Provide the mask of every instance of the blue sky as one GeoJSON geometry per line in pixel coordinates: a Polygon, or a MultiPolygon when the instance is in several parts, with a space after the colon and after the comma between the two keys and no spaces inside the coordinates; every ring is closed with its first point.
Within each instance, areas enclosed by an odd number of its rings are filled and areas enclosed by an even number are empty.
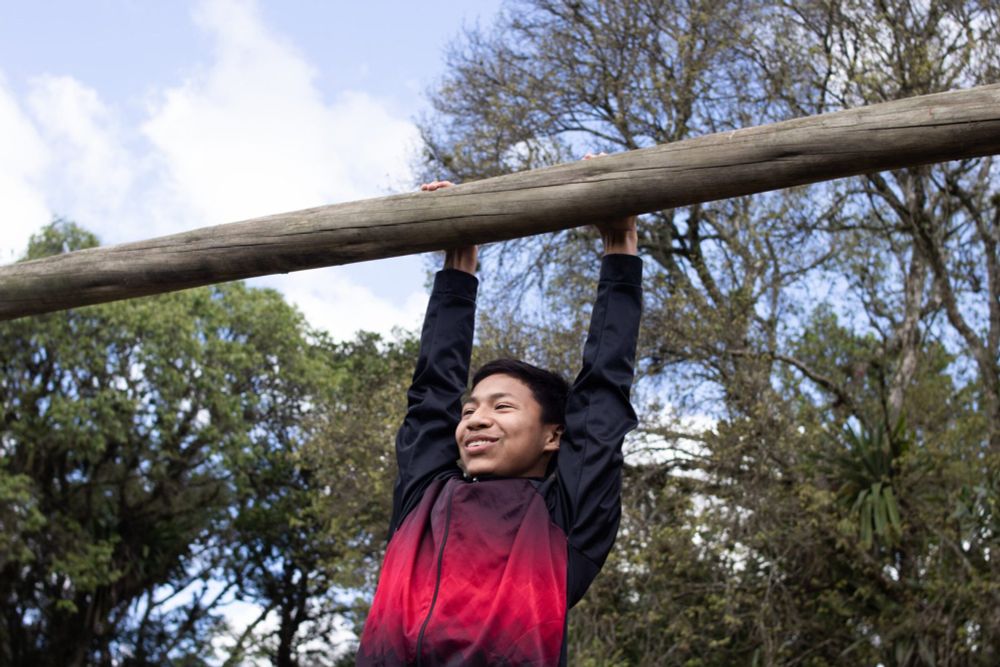
{"type": "MultiPolygon", "coordinates": [[[[106,245],[305,207],[383,195],[412,187],[411,167],[417,140],[413,119],[427,108],[423,92],[444,73],[443,51],[464,25],[491,22],[501,0],[454,3],[203,0],[192,2],[142,2],[126,0],[28,2],[0,0],[0,263],[10,262],[23,252],[28,236],[58,214],[96,231],[106,245]]],[[[344,339],[360,328],[388,331],[393,325],[416,327],[424,305],[424,263],[411,257],[258,279],[253,284],[277,287],[315,323],[344,339]]]]}

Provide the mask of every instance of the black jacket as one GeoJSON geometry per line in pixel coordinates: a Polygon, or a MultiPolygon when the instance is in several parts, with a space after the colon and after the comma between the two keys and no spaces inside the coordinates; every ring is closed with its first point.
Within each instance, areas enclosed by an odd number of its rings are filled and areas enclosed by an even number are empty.
{"type": "Polygon", "coordinates": [[[420,355],[408,397],[408,411],[396,441],[399,472],[395,487],[390,539],[373,605],[364,628],[357,665],[565,665],[566,611],[580,600],[602,566],[614,542],[619,523],[623,437],[637,422],[629,400],[641,306],[641,259],[626,255],[610,255],[604,259],[581,371],[571,388],[566,407],[566,428],[557,458],[556,472],[545,479],[487,477],[467,479],[459,468],[455,433],[468,380],[475,310],[476,277],[453,269],[438,272],[423,327],[420,355]]]}

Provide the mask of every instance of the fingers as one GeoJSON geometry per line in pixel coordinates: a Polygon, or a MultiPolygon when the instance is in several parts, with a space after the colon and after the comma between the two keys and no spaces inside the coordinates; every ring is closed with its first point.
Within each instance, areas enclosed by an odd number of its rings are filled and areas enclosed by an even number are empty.
{"type": "Polygon", "coordinates": [[[445,188],[450,187],[454,185],[451,181],[443,180],[439,180],[428,183],[421,184],[420,191],[434,191],[445,188]]]}
{"type": "MultiPolygon", "coordinates": [[[[605,254],[621,254],[638,255],[637,216],[633,215],[606,221],[595,225],[601,235],[604,247],[605,254]]],[[[587,160],[608,155],[603,151],[596,154],[592,152],[586,153],[582,159],[587,160]]]]}
{"type": "MultiPolygon", "coordinates": [[[[453,248],[446,250],[444,268],[451,268],[460,270],[475,275],[478,264],[478,247],[474,245],[453,248]]],[[[437,180],[429,183],[425,183],[420,186],[420,190],[426,192],[430,192],[454,186],[453,182],[446,180],[437,180]]]]}
{"type": "MultiPolygon", "coordinates": [[[[596,225],[601,232],[622,231],[635,231],[637,226],[636,223],[636,216],[630,216],[620,219],[607,221],[596,225]]],[[[603,151],[599,153],[587,152],[582,159],[587,160],[608,155],[603,151]]]]}
{"type": "Polygon", "coordinates": [[[605,254],[619,254],[638,255],[638,239],[635,215],[601,224],[596,225],[601,235],[605,254]]]}

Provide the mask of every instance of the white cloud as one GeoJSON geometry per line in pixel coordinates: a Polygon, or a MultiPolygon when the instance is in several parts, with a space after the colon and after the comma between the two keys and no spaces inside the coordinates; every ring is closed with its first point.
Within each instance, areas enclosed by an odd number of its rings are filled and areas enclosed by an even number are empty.
{"type": "Polygon", "coordinates": [[[115,120],[113,111],[102,101],[96,91],[71,77],[44,75],[32,79],[28,99],[28,106],[51,155],[46,181],[46,200],[50,207],[103,236],[123,223],[123,207],[135,174],[139,172],[138,160],[128,154],[124,146],[123,133],[115,120]]]}
{"type": "Polygon", "coordinates": [[[153,103],[151,116],[142,129],[160,154],[171,195],[190,204],[199,224],[219,223],[323,204],[378,195],[409,181],[408,158],[418,136],[412,123],[392,116],[379,101],[365,93],[345,91],[329,104],[315,85],[316,72],[293,47],[267,30],[253,4],[236,0],[213,0],[202,5],[196,15],[197,22],[214,40],[213,62],[193,73],[182,85],[165,90],[153,103]]]}
{"type": "Polygon", "coordinates": [[[379,298],[368,288],[353,281],[346,267],[332,267],[292,274],[271,276],[253,280],[251,284],[276,288],[301,310],[312,325],[327,330],[336,340],[349,340],[360,330],[389,334],[394,327],[417,328],[426,307],[427,296],[422,290],[411,293],[401,305],[379,298]]]}
{"type": "MultiPolygon", "coordinates": [[[[252,3],[235,0],[213,0],[202,4],[196,14],[196,22],[213,37],[213,59],[180,84],[157,95],[142,130],[155,148],[163,187],[154,199],[158,234],[324,204],[381,195],[410,184],[409,158],[419,136],[413,124],[392,115],[378,100],[363,92],[345,91],[328,103],[315,85],[316,71],[294,47],[269,31],[252,3]],[[186,219],[184,226],[177,226],[176,219],[186,219]],[[170,220],[165,220],[162,211],[170,211],[170,220]]],[[[394,326],[416,327],[426,297],[417,291],[401,304],[379,297],[370,289],[351,280],[349,268],[333,268],[258,279],[252,283],[277,288],[317,326],[328,330],[339,339],[349,338],[359,329],[387,332],[394,326]]]]}
{"type": "Polygon", "coordinates": [[[29,236],[52,218],[40,181],[49,159],[49,152],[33,124],[23,111],[0,73],[0,171],[0,251],[0,264],[6,264],[20,257],[26,248],[29,236]]]}
{"type": "MultiPolygon", "coordinates": [[[[195,22],[209,35],[213,50],[178,86],[151,85],[145,119],[127,126],[119,109],[85,83],[67,76],[43,74],[30,80],[26,103],[21,104],[0,80],[0,263],[12,260],[24,250],[29,236],[50,220],[53,212],[77,221],[110,243],[149,238],[199,227],[324,204],[382,195],[410,186],[409,160],[419,138],[414,124],[393,114],[382,101],[362,91],[345,91],[326,99],[316,85],[316,70],[294,46],[266,27],[253,1],[208,0],[197,7],[195,22]]],[[[350,269],[343,268],[263,278],[253,282],[276,287],[303,310],[314,325],[327,328],[338,338],[350,337],[358,328],[387,332],[394,326],[416,327],[426,298],[421,289],[422,274],[404,276],[417,288],[408,298],[381,298],[376,291],[350,278],[350,269]]],[[[400,266],[388,264],[386,280],[399,279],[400,266]]]]}
{"type": "Polygon", "coordinates": [[[30,236],[58,215],[74,220],[104,238],[115,237],[127,219],[124,209],[134,175],[140,172],[139,161],[124,148],[122,131],[114,121],[113,111],[102,101],[96,91],[71,77],[43,75],[30,79],[23,104],[0,82],[0,146],[5,147],[0,156],[0,263],[6,263],[23,254],[30,236]]]}

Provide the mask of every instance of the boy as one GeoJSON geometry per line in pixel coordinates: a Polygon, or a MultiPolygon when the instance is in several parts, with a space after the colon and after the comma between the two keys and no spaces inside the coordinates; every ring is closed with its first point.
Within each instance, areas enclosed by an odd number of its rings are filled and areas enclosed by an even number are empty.
{"type": "MultiPolygon", "coordinates": [[[[375,598],[362,635],[357,665],[565,665],[566,612],[581,599],[603,564],[615,538],[619,520],[623,437],[637,422],[629,401],[641,304],[641,268],[634,217],[599,226],[606,250],[581,371],[571,389],[556,375],[512,359],[488,363],[476,373],[470,395],[464,404],[473,336],[477,249],[473,246],[447,252],[445,267],[436,277],[423,328],[419,358],[408,398],[408,411],[396,441],[399,472],[395,486],[389,542],[375,598]]],[[[432,191],[452,184],[445,181],[423,185],[422,190],[432,191]]]]}

